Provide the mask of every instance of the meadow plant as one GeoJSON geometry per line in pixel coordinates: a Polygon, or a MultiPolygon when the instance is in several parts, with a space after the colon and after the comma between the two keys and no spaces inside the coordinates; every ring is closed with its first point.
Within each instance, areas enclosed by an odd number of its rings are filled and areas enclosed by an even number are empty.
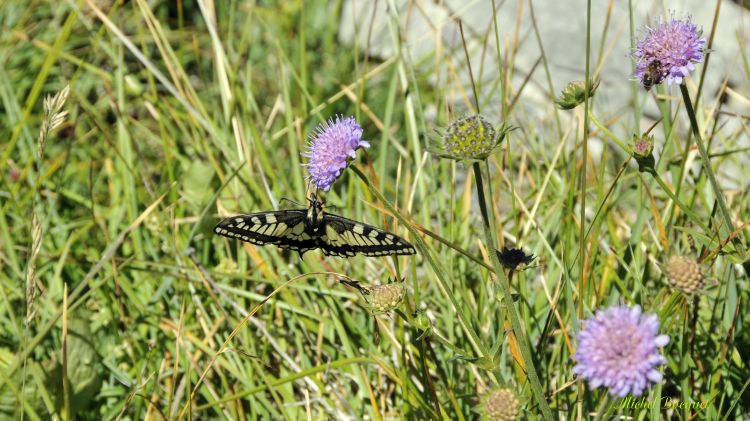
{"type": "Polygon", "coordinates": [[[325,191],[330,190],[333,184],[340,176],[351,160],[356,157],[356,150],[360,148],[369,148],[370,144],[362,139],[363,130],[353,117],[342,118],[337,116],[319,125],[309,137],[308,150],[302,154],[310,160],[306,165],[309,173],[308,178],[316,188],[325,191]]]}
{"type": "Polygon", "coordinates": [[[589,81],[588,90],[585,81],[571,81],[563,90],[555,102],[560,109],[566,110],[570,110],[575,108],[584,102],[585,99],[593,97],[600,82],[598,79],[589,81]]]}
{"type": "MultiPolygon", "coordinates": [[[[240,2],[136,2],[115,2],[102,11],[99,2],[32,2],[39,11],[11,1],[0,13],[11,29],[0,34],[0,102],[7,122],[0,130],[0,268],[0,419],[474,419],[492,420],[614,418],[741,419],[750,415],[745,389],[750,373],[742,358],[750,341],[743,324],[747,313],[747,235],[732,225],[747,224],[746,177],[732,177],[729,191],[724,164],[747,158],[743,119],[708,97],[703,87],[716,24],[707,38],[690,15],[672,12],[636,34],[637,14],[631,8],[630,46],[618,50],[634,67],[608,74],[610,19],[604,22],[599,58],[590,44],[592,0],[587,1],[586,48],[569,48],[587,56],[566,88],[555,87],[557,52],[545,49],[539,1],[510,12],[504,2],[492,1],[489,33],[464,32],[462,10],[431,28],[442,46],[451,27],[461,36],[464,58],[444,47],[414,58],[405,10],[390,3],[313,1],[244,5],[240,2]],[[335,19],[377,39],[378,18],[387,19],[393,44],[386,58],[355,40],[354,48],[338,48],[345,37],[328,12],[369,3],[364,26],[347,12],[335,19]],[[683,402],[713,400],[702,413],[693,408],[633,410],[612,407],[613,398],[659,399],[678,396],[683,402]],[[307,209],[278,209],[276,197],[308,198],[311,190],[326,192],[335,214],[313,196],[307,209]],[[513,13],[522,28],[528,10],[533,31],[506,34],[498,14],[513,13]],[[633,93],[615,115],[606,115],[613,90],[630,83],[633,93]],[[644,101],[654,101],[660,113],[649,130],[642,133],[644,101]],[[693,241],[690,256],[668,256],[685,230],[693,241]],[[524,56],[535,38],[541,54],[532,68],[524,56]],[[68,76],[74,88],[40,100],[68,76]],[[322,122],[305,137],[301,130],[312,118],[322,122]],[[401,279],[372,287],[369,279],[401,279]],[[361,148],[368,149],[366,162],[355,159],[361,148]],[[728,120],[742,127],[728,136],[728,120]],[[232,214],[213,229],[212,219],[232,214]],[[669,92],[677,84],[681,99],[669,92]]],[[[747,97],[747,73],[731,72],[731,97],[747,97]]],[[[442,2],[424,2],[409,13],[443,6],[442,2]]],[[[744,71],[750,60],[740,47],[744,71]]]]}
{"type": "Polygon", "coordinates": [[[704,56],[706,39],[702,37],[702,32],[688,17],[683,20],[675,19],[673,12],[667,20],[662,19],[653,27],[646,27],[644,36],[637,42],[633,55],[636,61],[636,66],[634,76],[644,83],[644,78],[654,77],[654,84],[659,84],[665,81],[669,85],[673,84],[680,85],[683,81],[695,68],[695,64],[703,62],[704,56]],[[655,76],[649,73],[655,71],[655,76]]]}
{"type": "Polygon", "coordinates": [[[660,382],[664,376],[657,368],[668,360],[659,352],[669,341],[668,335],[659,335],[659,321],[656,315],[643,313],[640,306],[616,306],[597,311],[595,316],[583,322],[584,326],[577,336],[578,342],[573,358],[577,362],[572,371],[588,381],[591,388],[605,387],[609,389],[611,394],[621,397],[628,395],[640,396],[652,384],[660,382]]]}

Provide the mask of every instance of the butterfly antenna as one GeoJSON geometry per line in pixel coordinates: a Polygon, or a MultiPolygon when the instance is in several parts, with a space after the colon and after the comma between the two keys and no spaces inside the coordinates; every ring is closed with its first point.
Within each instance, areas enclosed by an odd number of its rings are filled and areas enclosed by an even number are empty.
{"type": "Polygon", "coordinates": [[[362,295],[366,302],[368,301],[366,296],[371,294],[370,289],[358,281],[351,279],[340,279],[339,282],[348,286],[356,290],[362,295]]]}
{"type": "Polygon", "coordinates": [[[319,191],[316,187],[315,189],[308,193],[307,201],[311,207],[314,202],[318,202],[320,204],[321,208],[325,207],[325,200],[319,196],[318,191],[319,191]]]}
{"type": "Polygon", "coordinates": [[[279,201],[280,204],[284,202],[288,202],[297,206],[303,207],[303,205],[293,200],[289,199],[285,197],[282,197],[279,201]]]}
{"type": "Polygon", "coordinates": [[[306,197],[308,201],[310,201],[318,197],[318,189],[312,185],[312,180],[308,180],[306,188],[306,197]]]}

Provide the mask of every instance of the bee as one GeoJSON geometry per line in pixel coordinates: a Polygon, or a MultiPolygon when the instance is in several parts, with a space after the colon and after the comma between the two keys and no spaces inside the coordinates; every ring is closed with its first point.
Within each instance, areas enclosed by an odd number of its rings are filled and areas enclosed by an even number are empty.
{"type": "Polygon", "coordinates": [[[645,90],[648,91],[652,88],[653,85],[660,84],[663,80],[664,77],[660,69],[661,65],[660,60],[653,60],[647,66],[642,77],[642,84],[645,90]]]}

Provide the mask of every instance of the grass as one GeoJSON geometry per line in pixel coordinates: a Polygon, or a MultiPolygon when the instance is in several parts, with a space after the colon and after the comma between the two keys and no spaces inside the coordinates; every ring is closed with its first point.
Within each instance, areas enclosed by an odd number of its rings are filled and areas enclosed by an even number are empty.
{"type": "MultiPolygon", "coordinates": [[[[487,28],[468,28],[459,12],[424,36],[440,42],[426,57],[413,56],[404,41],[421,3],[399,8],[391,1],[376,2],[385,18],[392,54],[382,59],[367,55],[368,44],[342,45],[337,35],[340,19],[353,19],[356,30],[372,43],[371,14],[344,16],[352,11],[337,2],[104,2],[91,0],[6,2],[0,8],[0,107],[2,111],[0,171],[0,419],[300,419],[475,419],[489,392],[503,386],[519,396],[520,418],[573,419],[630,416],[639,419],[739,419],[750,416],[748,353],[750,338],[743,324],[748,310],[748,178],[726,168],[741,168],[748,156],[747,116],[726,110],[721,93],[747,104],[750,93],[750,62],[744,48],[734,67],[704,62],[681,89],[658,86],[646,93],[634,80],[602,80],[594,97],[570,111],[560,111],[553,102],[563,87],[553,85],[554,64],[537,20],[547,12],[540,2],[522,2],[521,10],[499,1],[487,28]],[[372,146],[359,154],[325,198],[329,211],[398,233],[417,247],[417,256],[336,258],[312,250],[303,256],[215,236],[212,229],[221,216],[304,206],[307,191],[301,151],[316,125],[337,114],[356,116],[372,146]],[[637,304],[659,316],[661,333],[669,335],[662,381],[647,390],[649,402],[706,402],[705,408],[620,408],[605,388],[593,388],[572,373],[577,333],[596,310],[617,304],[637,304]],[[513,124],[500,149],[478,163],[455,162],[430,153],[444,129],[459,115],[480,111],[495,125],[513,124]],[[706,286],[688,296],[671,287],[663,270],[669,257],[680,253],[700,262],[706,286]],[[384,314],[373,312],[354,284],[367,288],[403,280],[407,295],[397,309],[384,314]],[[647,131],[656,137],[654,172],[640,172],[630,149],[632,136],[647,131]],[[613,115],[596,97],[617,82],[634,86],[627,112],[613,115]],[[538,257],[522,270],[508,271],[494,252],[505,246],[519,246],[538,257]],[[542,53],[531,70],[514,65],[525,44],[535,44],[542,53]],[[532,28],[498,26],[500,14],[529,14],[532,28]],[[715,95],[703,89],[705,76],[716,75],[734,83],[715,95]],[[464,40],[459,48],[443,42],[443,29],[464,40]],[[643,114],[650,105],[657,105],[661,119],[655,123],[643,114]],[[546,93],[545,101],[535,101],[529,91],[534,83],[546,93]]],[[[609,18],[581,31],[604,31],[601,45],[581,45],[580,80],[593,80],[611,55],[609,41],[620,35],[609,18]]],[[[714,17],[695,17],[712,45],[721,6],[718,2],[714,17]]],[[[629,37],[646,23],[630,12],[629,37]]],[[[737,28],[741,46],[748,34],[737,28]]]]}

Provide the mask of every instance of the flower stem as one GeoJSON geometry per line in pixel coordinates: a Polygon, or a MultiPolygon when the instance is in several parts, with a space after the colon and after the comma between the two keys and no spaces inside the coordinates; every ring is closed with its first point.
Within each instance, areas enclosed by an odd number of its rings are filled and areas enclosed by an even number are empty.
{"type": "Polygon", "coordinates": [[[552,421],[553,417],[545,397],[534,364],[526,336],[521,326],[517,312],[514,306],[511,294],[510,284],[497,255],[495,251],[497,247],[494,237],[494,221],[490,216],[491,212],[484,191],[482,172],[479,163],[475,162],[473,166],[480,210],[484,224],[485,241],[489,251],[502,296],[503,302],[521,353],[533,394],[545,419],[552,421]]]}
{"type": "MultiPolygon", "coordinates": [[[[586,245],[586,197],[588,153],[589,122],[590,88],[590,45],[591,23],[591,0],[587,0],[586,23],[585,76],[585,86],[583,132],[582,157],[582,167],[580,177],[580,244],[579,251],[580,261],[577,290],[581,293],[586,290],[586,266],[587,262],[586,245]]],[[[583,382],[579,380],[576,385],[577,393],[579,397],[578,404],[578,409],[582,414],[582,399],[580,399],[584,392],[583,382]]],[[[577,300],[576,311],[576,318],[580,320],[583,316],[584,306],[584,300],[577,300]]]]}
{"type": "Polygon", "coordinates": [[[438,285],[444,295],[448,297],[458,318],[459,323],[468,336],[471,344],[481,359],[485,357],[491,358],[489,351],[466,319],[461,309],[456,300],[448,281],[447,272],[428,250],[426,245],[418,233],[411,225],[385,198],[372,184],[365,174],[361,170],[355,166],[351,166],[352,171],[363,181],[370,191],[385,207],[410,232],[418,250],[425,257],[435,273],[438,281],[438,285]]]}
{"type": "Polygon", "coordinates": [[[676,194],[672,192],[666,184],[660,177],[657,173],[653,172],[650,173],[662,189],[670,198],[674,203],[673,208],[678,207],[689,217],[690,217],[693,222],[699,226],[706,232],[710,231],[708,227],[701,221],[701,219],[691,208],[680,201],[676,194]]]}
{"type": "MultiPolygon", "coordinates": [[[[731,236],[734,230],[730,215],[727,209],[723,194],[713,172],[708,154],[703,142],[697,122],[695,114],[686,85],[683,83],[680,88],[687,113],[689,117],[695,140],[697,146],[700,154],[703,167],[707,174],[724,221],[723,227],[727,237],[731,236]]],[[[748,261],[745,249],[739,237],[735,237],[732,241],[734,243],[746,273],[750,273],[750,261],[748,261]]]]}

